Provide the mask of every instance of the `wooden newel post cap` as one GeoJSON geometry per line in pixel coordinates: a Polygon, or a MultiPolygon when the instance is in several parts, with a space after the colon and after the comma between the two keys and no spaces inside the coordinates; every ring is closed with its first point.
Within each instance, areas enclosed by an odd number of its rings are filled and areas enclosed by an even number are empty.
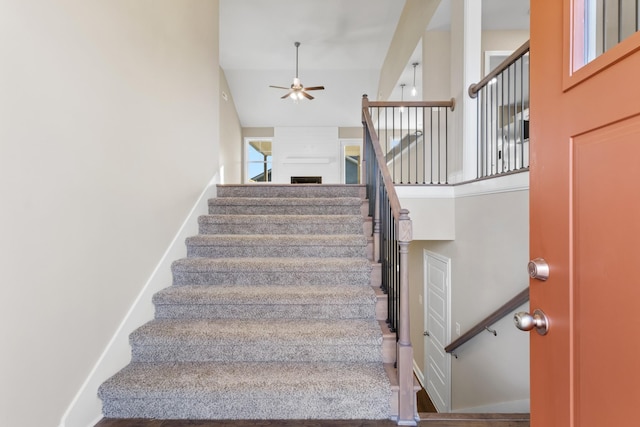
{"type": "Polygon", "coordinates": [[[412,222],[409,216],[409,211],[406,209],[401,209],[400,214],[398,220],[398,240],[401,242],[408,242],[412,241],[412,222]]]}

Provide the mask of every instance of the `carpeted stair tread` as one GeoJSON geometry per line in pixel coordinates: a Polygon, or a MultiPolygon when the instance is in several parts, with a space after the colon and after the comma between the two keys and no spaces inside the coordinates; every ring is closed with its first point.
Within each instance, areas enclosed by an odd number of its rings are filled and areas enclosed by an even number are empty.
{"type": "Polygon", "coordinates": [[[157,319],[142,326],[132,333],[130,337],[133,361],[154,362],[172,361],[179,362],[192,362],[215,361],[223,362],[246,361],[275,361],[290,362],[344,361],[356,363],[382,362],[382,334],[377,321],[358,319],[326,319],[322,320],[304,319],[272,319],[268,321],[261,319],[198,319],[157,319]]]}
{"type": "Polygon", "coordinates": [[[192,257],[190,258],[183,258],[173,262],[172,265],[173,272],[188,271],[201,272],[214,271],[235,271],[240,270],[251,271],[251,270],[263,272],[268,271],[289,271],[302,268],[306,271],[330,272],[347,270],[366,271],[371,271],[371,262],[364,258],[355,257],[353,258],[275,258],[271,257],[253,258],[214,258],[192,257]]]}
{"type": "Polygon", "coordinates": [[[259,257],[267,255],[271,257],[353,257],[366,256],[367,240],[363,235],[286,235],[199,235],[186,238],[187,257],[259,257]]]}
{"type": "Polygon", "coordinates": [[[356,215],[271,215],[267,214],[245,215],[215,215],[203,215],[198,218],[200,234],[357,234],[362,233],[363,221],[362,216],[356,215]]]}
{"type": "Polygon", "coordinates": [[[310,285],[299,285],[295,286],[287,285],[280,286],[276,285],[269,286],[249,285],[245,286],[223,285],[216,286],[196,285],[169,286],[154,295],[153,302],[156,306],[170,304],[207,305],[212,304],[235,305],[267,305],[271,304],[286,305],[292,304],[327,305],[375,304],[376,298],[374,290],[369,286],[333,285],[318,286],[310,285]]]}
{"type": "Polygon", "coordinates": [[[372,265],[366,258],[317,258],[313,257],[299,258],[239,258],[214,258],[192,257],[177,260],[173,262],[172,269],[174,280],[174,285],[194,284],[199,285],[216,285],[225,284],[248,285],[256,284],[265,285],[286,285],[311,284],[315,285],[338,284],[367,285],[371,283],[372,265]]]}
{"type": "Polygon", "coordinates": [[[130,336],[130,342],[135,345],[160,345],[164,344],[187,345],[204,345],[211,344],[224,340],[235,340],[235,345],[260,342],[266,345],[277,340],[280,344],[302,343],[316,346],[323,345],[361,345],[382,343],[382,333],[376,319],[327,319],[323,320],[307,319],[272,319],[266,322],[261,319],[242,320],[236,319],[179,319],[155,319],[138,328],[130,336]]]}
{"type": "Polygon", "coordinates": [[[199,234],[361,234],[363,230],[363,218],[359,215],[203,215],[198,218],[199,234]]]}
{"type": "Polygon", "coordinates": [[[376,293],[371,286],[335,285],[326,284],[321,286],[313,285],[267,285],[247,285],[243,286],[229,285],[219,285],[215,286],[195,285],[171,286],[155,294],[153,300],[156,311],[156,318],[188,319],[192,318],[203,319],[215,318],[220,319],[329,319],[375,318],[376,293]]]}
{"type": "Polygon", "coordinates": [[[337,197],[329,198],[299,197],[280,197],[276,198],[260,197],[219,197],[208,200],[209,206],[226,205],[250,206],[254,205],[273,206],[298,206],[302,205],[337,206],[354,206],[361,207],[362,199],[355,197],[337,197]]]}
{"type": "Polygon", "coordinates": [[[366,246],[367,240],[362,234],[342,235],[288,235],[284,236],[280,235],[239,235],[235,234],[227,235],[220,234],[218,235],[199,235],[191,236],[186,239],[187,246],[207,246],[211,245],[224,246],[248,245],[273,246],[366,246]]]}
{"type": "Polygon", "coordinates": [[[241,185],[230,184],[226,185],[219,185],[217,188],[217,198],[232,197],[245,197],[278,198],[294,197],[301,198],[316,198],[325,197],[329,198],[342,197],[358,197],[364,199],[366,196],[366,187],[363,185],[335,185],[299,184],[293,185],[279,184],[241,185]]]}
{"type": "Polygon", "coordinates": [[[381,363],[354,364],[341,362],[326,363],[238,362],[230,363],[202,362],[198,363],[131,363],[103,384],[99,390],[99,395],[105,402],[104,413],[107,418],[218,419],[380,419],[388,418],[390,393],[390,385],[381,363]]]}
{"type": "Polygon", "coordinates": [[[339,215],[362,215],[363,200],[358,197],[338,197],[334,198],[324,197],[230,197],[218,197],[208,200],[209,214],[234,214],[255,215],[262,214],[295,215],[339,215]]]}

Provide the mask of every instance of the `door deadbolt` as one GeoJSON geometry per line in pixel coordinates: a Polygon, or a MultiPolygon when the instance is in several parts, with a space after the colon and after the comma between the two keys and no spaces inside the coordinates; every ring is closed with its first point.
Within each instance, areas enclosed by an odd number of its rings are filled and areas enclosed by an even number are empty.
{"type": "Polygon", "coordinates": [[[537,258],[532,260],[528,264],[528,270],[530,278],[536,279],[542,281],[546,281],[549,277],[549,266],[547,262],[542,258],[537,258]]]}
{"type": "Polygon", "coordinates": [[[535,328],[537,332],[541,335],[546,335],[548,331],[549,326],[549,322],[547,316],[542,310],[536,309],[532,315],[526,312],[519,312],[514,315],[514,322],[517,328],[524,331],[529,331],[535,328]]]}

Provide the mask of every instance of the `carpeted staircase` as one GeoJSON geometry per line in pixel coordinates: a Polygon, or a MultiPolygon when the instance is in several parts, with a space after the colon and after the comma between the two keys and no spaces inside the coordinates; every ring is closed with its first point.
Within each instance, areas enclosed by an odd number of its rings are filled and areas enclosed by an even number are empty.
{"type": "Polygon", "coordinates": [[[209,214],[199,218],[200,234],[187,239],[188,257],[173,262],[174,284],[154,295],[155,319],[131,333],[132,362],[100,386],[99,392],[105,418],[206,419],[385,419],[391,416],[392,388],[383,365],[383,336],[376,315],[376,293],[372,284],[371,250],[362,228],[368,227],[361,211],[365,187],[350,185],[227,185],[218,187],[218,197],[210,201],[209,214]]]}

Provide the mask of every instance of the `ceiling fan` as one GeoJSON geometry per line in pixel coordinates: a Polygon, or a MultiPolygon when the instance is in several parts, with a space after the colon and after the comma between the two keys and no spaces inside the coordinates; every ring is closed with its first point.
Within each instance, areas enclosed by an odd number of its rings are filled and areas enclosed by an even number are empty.
{"type": "Polygon", "coordinates": [[[317,90],[324,90],[324,86],[305,87],[302,85],[298,76],[298,49],[300,45],[300,42],[295,42],[294,44],[296,48],[296,73],[290,88],[280,86],[276,86],[270,85],[270,87],[275,88],[288,90],[289,92],[280,98],[283,99],[289,97],[295,101],[301,100],[304,97],[310,100],[315,98],[306,92],[308,91],[317,90]]]}

